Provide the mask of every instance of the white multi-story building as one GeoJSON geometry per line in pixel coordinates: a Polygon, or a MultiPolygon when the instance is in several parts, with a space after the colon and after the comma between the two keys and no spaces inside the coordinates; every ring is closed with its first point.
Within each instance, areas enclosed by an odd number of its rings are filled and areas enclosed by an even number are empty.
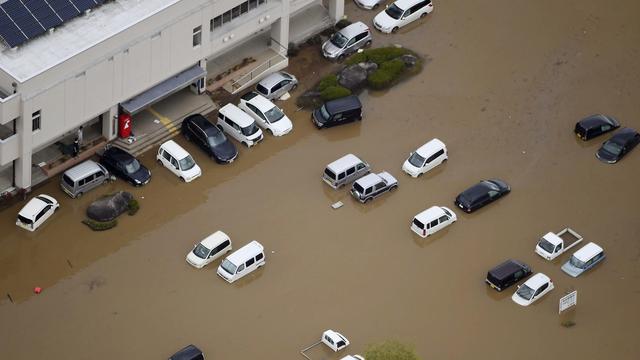
{"type": "Polygon", "coordinates": [[[112,0],[12,49],[7,43],[0,43],[0,179],[0,193],[8,188],[29,189],[33,185],[32,174],[39,164],[34,163],[34,155],[73,133],[81,126],[92,126],[107,141],[116,138],[119,112],[134,113],[179,90],[190,86],[197,91],[203,92],[207,73],[211,74],[209,84],[222,81],[222,86],[232,92],[241,91],[266,74],[287,66],[286,46],[323,29],[317,22],[334,22],[343,16],[344,0],[286,0],[112,0]],[[267,38],[262,48],[251,45],[249,50],[261,53],[269,50],[275,56],[256,61],[253,71],[241,77],[226,79],[227,69],[218,66],[229,66],[229,62],[216,59],[228,59],[236,50],[256,38],[267,38]],[[313,17],[317,7],[324,11],[324,17],[313,17]]]}

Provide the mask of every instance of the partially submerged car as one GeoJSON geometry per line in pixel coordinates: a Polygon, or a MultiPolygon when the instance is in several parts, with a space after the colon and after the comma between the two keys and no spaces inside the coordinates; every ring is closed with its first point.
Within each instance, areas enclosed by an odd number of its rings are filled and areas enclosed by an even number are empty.
{"type": "Polygon", "coordinates": [[[457,221],[457,215],[450,209],[445,207],[433,206],[416,215],[412,221],[410,229],[420,236],[424,238],[431,235],[457,221]]]}
{"type": "Polygon", "coordinates": [[[266,98],[270,100],[278,99],[288,92],[294,90],[298,84],[297,78],[291,74],[283,71],[279,71],[271,74],[259,81],[256,87],[257,92],[266,98]]]}
{"type": "Polygon", "coordinates": [[[200,168],[190,154],[173,140],[169,140],[160,145],[156,158],[159,163],[168,169],[183,181],[188,183],[201,176],[202,172],[200,168]]]}
{"type": "Polygon", "coordinates": [[[365,358],[363,356],[359,355],[348,355],[339,360],[365,360],[365,358]]]}
{"type": "Polygon", "coordinates": [[[322,176],[322,180],[334,189],[339,188],[369,173],[370,171],[370,165],[353,154],[348,154],[328,164],[325,169],[322,176]]]}
{"type": "Polygon", "coordinates": [[[634,148],[640,143],[640,135],[636,130],[629,128],[623,128],[602,144],[601,148],[597,151],[596,156],[602,162],[613,164],[619,161],[634,148]]]}
{"type": "Polygon", "coordinates": [[[181,130],[182,134],[187,140],[195,143],[213,159],[218,163],[224,164],[233,162],[239,154],[234,144],[228,139],[220,128],[210,122],[202,114],[195,114],[189,116],[182,121],[181,130]]]}
{"type": "Polygon", "coordinates": [[[477,184],[469,188],[458,195],[455,200],[455,204],[465,212],[470,213],[494,201],[507,194],[511,191],[510,186],[504,181],[497,179],[492,179],[490,180],[482,180],[477,184]]]}
{"type": "Polygon", "coordinates": [[[186,262],[194,267],[200,269],[232,250],[232,244],[229,236],[225,233],[219,230],[208,236],[195,246],[193,250],[188,253],[186,257],[186,262]]]}
{"type": "Polygon", "coordinates": [[[193,345],[189,345],[177,352],[168,359],[171,360],[205,360],[204,353],[199,349],[193,345]]]}
{"type": "Polygon", "coordinates": [[[32,232],[38,229],[59,207],[57,200],[50,196],[45,194],[40,194],[31,199],[19,212],[16,221],[16,225],[22,228],[32,232]]]}
{"type": "Polygon", "coordinates": [[[424,17],[433,11],[433,5],[431,0],[397,0],[381,12],[374,17],[373,22],[375,28],[384,33],[397,32],[399,28],[405,26],[414,21],[424,17]]]}
{"type": "Polygon", "coordinates": [[[612,131],[619,128],[620,124],[615,118],[599,114],[595,114],[585,118],[576,123],[574,129],[574,133],[582,140],[586,141],[608,132],[612,131]]]}
{"type": "Polygon", "coordinates": [[[117,176],[135,186],[141,186],[147,184],[150,180],[151,176],[151,172],[132,155],[124,150],[117,147],[111,146],[106,149],[102,154],[100,158],[100,163],[112,174],[117,176]]]}
{"type": "Polygon", "coordinates": [[[394,191],[398,186],[398,181],[389,173],[384,171],[377,174],[369,174],[355,181],[353,184],[350,192],[353,197],[362,203],[365,203],[383,194],[388,191],[394,191]]]}
{"type": "Polygon", "coordinates": [[[268,131],[274,136],[282,136],[291,132],[293,125],[291,121],[284,113],[284,112],[271,101],[256,92],[251,91],[241,97],[238,106],[242,110],[249,115],[254,118],[257,124],[264,129],[268,131]]]}
{"type": "Polygon", "coordinates": [[[569,260],[561,268],[564,272],[573,277],[576,277],[590,269],[605,259],[605,254],[603,249],[595,243],[591,242],[575,252],[569,260]]]}
{"type": "Polygon", "coordinates": [[[348,346],[351,343],[343,335],[336,331],[329,329],[324,332],[322,336],[321,341],[332,350],[336,352],[341,350],[348,346]]]}
{"type": "Polygon", "coordinates": [[[372,42],[372,37],[369,28],[362,22],[355,22],[341,29],[332,35],[322,46],[322,53],[324,57],[333,60],[341,60],[355,52],[360,48],[370,46],[372,42]]]}
{"type": "Polygon", "coordinates": [[[542,273],[537,273],[537,274],[528,279],[525,283],[519,286],[517,291],[513,294],[512,299],[514,302],[522,306],[528,306],[542,297],[549,292],[554,289],[554,285],[549,277],[542,273]]]}
{"type": "Polygon", "coordinates": [[[500,292],[532,274],[532,272],[530,267],[526,264],[516,260],[509,259],[488,271],[485,281],[490,287],[500,292]]]}
{"type": "Polygon", "coordinates": [[[421,146],[414,152],[410,153],[408,159],[403,163],[402,170],[413,177],[418,177],[444,162],[448,159],[447,149],[444,143],[438,139],[433,139],[421,146]]]}

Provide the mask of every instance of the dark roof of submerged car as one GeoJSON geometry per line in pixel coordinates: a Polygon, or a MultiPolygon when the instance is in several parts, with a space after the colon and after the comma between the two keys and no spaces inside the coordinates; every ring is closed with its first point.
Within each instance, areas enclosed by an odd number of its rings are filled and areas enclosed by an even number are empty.
{"type": "Polygon", "coordinates": [[[325,107],[328,112],[332,114],[343,111],[357,109],[362,107],[361,103],[359,99],[356,95],[352,95],[344,97],[328,101],[325,103],[325,107]]]}
{"type": "Polygon", "coordinates": [[[191,360],[202,354],[202,351],[195,346],[193,345],[189,345],[177,352],[168,359],[171,360],[191,360]]]}

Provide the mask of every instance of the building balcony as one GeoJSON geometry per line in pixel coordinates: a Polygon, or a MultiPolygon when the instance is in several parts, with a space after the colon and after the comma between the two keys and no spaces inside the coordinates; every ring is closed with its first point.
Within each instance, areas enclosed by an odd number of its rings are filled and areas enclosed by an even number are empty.
{"type": "Polygon", "coordinates": [[[0,167],[7,164],[18,158],[19,143],[18,134],[14,134],[6,138],[0,138],[0,167]]]}
{"type": "Polygon", "coordinates": [[[6,124],[20,116],[20,98],[19,94],[12,94],[6,97],[0,97],[0,125],[6,124]]]}

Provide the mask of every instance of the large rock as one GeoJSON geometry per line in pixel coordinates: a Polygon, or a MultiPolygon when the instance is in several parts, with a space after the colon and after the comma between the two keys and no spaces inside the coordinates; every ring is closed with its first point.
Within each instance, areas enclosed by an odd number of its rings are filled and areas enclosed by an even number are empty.
{"type": "Polygon", "coordinates": [[[400,57],[400,59],[405,65],[405,67],[411,67],[415,66],[418,60],[416,56],[409,54],[405,54],[400,57]]]}
{"type": "Polygon", "coordinates": [[[110,221],[116,218],[120,215],[128,210],[128,202],[133,199],[133,195],[130,193],[121,191],[112,195],[106,196],[93,202],[87,209],[86,213],[90,219],[103,222],[110,221]]]}
{"type": "Polygon", "coordinates": [[[371,73],[377,69],[377,64],[370,62],[365,63],[361,63],[348,66],[339,72],[338,77],[338,82],[340,85],[353,91],[360,89],[366,85],[367,76],[371,73]]]}

